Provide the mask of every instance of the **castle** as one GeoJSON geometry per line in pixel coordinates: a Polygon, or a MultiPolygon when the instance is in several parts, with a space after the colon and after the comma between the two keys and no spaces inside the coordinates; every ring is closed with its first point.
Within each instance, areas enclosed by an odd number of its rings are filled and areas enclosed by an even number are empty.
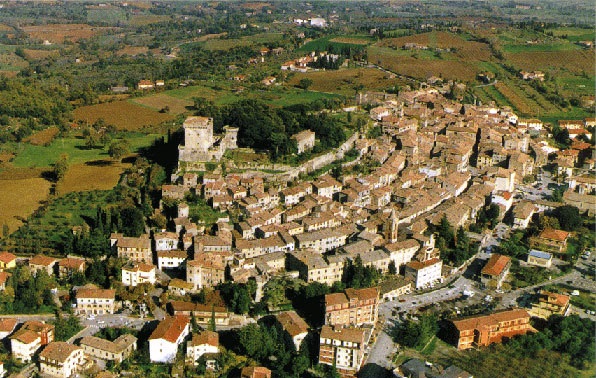
{"type": "Polygon", "coordinates": [[[184,131],[184,145],[179,145],[179,165],[184,164],[188,170],[194,168],[199,169],[205,162],[219,161],[227,149],[237,149],[237,135],[239,129],[228,126],[224,126],[224,135],[214,135],[213,130],[213,118],[195,116],[191,116],[186,119],[183,125],[184,131]]]}

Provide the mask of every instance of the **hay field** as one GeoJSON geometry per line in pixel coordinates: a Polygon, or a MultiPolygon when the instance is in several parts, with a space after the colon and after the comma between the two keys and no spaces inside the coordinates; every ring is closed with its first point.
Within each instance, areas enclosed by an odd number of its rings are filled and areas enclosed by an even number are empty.
{"type": "Polygon", "coordinates": [[[54,43],[62,43],[66,40],[76,41],[80,39],[87,39],[92,37],[105,31],[113,29],[108,27],[95,27],[85,24],[50,24],[48,25],[40,25],[26,26],[21,29],[31,38],[42,41],[47,40],[54,43]]]}
{"type": "Polygon", "coordinates": [[[174,119],[172,115],[162,113],[128,101],[118,101],[108,103],[79,107],[73,112],[75,120],[81,120],[89,123],[93,123],[98,119],[102,117],[107,124],[111,124],[122,130],[137,130],[145,126],[149,125],[153,126],[174,119]]]}
{"type": "Polygon", "coordinates": [[[42,59],[46,58],[50,56],[55,56],[59,54],[59,50],[48,50],[28,49],[24,49],[25,56],[29,59],[37,60],[38,59],[42,59]]]}
{"type": "Polygon", "coordinates": [[[311,90],[326,92],[331,92],[348,96],[353,96],[355,93],[355,89],[362,86],[368,90],[380,90],[389,88],[400,84],[400,81],[377,69],[369,68],[357,68],[359,69],[336,70],[323,71],[304,73],[296,73],[287,83],[293,86],[298,85],[301,79],[306,78],[313,80],[313,84],[308,88],[311,90]]]}
{"type": "Polygon", "coordinates": [[[108,190],[113,188],[118,182],[119,178],[122,173],[131,164],[124,164],[107,160],[101,160],[78,164],[74,164],[70,166],[64,178],[57,184],[56,189],[57,193],[61,195],[72,192],[99,190],[108,190]]]}
{"type": "Polygon", "coordinates": [[[585,50],[578,50],[574,51],[543,51],[531,52],[505,53],[506,60],[511,63],[517,68],[521,70],[539,70],[546,71],[550,69],[558,70],[565,69],[575,73],[583,73],[581,72],[593,73],[596,68],[596,58],[593,51],[585,50]]]}
{"type": "Polygon", "coordinates": [[[39,131],[24,139],[24,141],[29,143],[33,145],[41,146],[45,146],[50,144],[54,139],[59,132],[59,128],[53,126],[46,129],[39,131]]]}
{"type": "Polygon", "coordinates": [[[169,114],[174,114],[176,115],[190,111],[185,107],[193,105],[193,101],[186,99],[182,99],[173,97],[163,93],[158,94],[136,98],[130,100],[132,102],[158,111],[167,106],[169,107],[169,114]]]}
{"type": "Polygon", "coordinates": [[[23,224],[20,219],[28,217],[32,212],[38,208],[42,201],[46,199],[49,194],[51,183],[41,178],[28,178],[24,179],[0,179],[0,207],[3,211],[0,211],[0,224],[7,224],[11,233],[23,224]]]}

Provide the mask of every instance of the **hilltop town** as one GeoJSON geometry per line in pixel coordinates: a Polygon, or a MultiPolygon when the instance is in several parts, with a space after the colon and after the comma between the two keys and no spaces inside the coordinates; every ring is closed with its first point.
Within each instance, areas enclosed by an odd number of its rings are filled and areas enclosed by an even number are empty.
{"type": "MultiPolygon", "coordinates": [[[[391,21],[375,15],[368,5],[305,4],[307,13],[276,3],[216,4],[85,3],[90,36],[78,35],[65,25],[48,27],[50,38],[39,42],[37,26],[15,26],[29,11],[7,3],[6,28],[28,34],[26,38],[0,30],[1,43],[27,42],[30,49],[19,53],[27,63],[15,76],[3,78],[0,96],[23,96],[34,80],[53,89],[38,104],[24,101],[28,113],[0,108],[0,176],[6,196],[0,262],[0,376],[172,377],[491,377],[499,363],[504,376],[578,376],[594,373],[595,296],[594,261],[596,196],[594,95],[571,94],[570,83],[590,83],[594,75],[520,62],[517,49],[531,53],[556,42],[586,61],[594,46],[586,43],[583,24],[527,26],[516,12],[536,12],[549,21],[555,5],[500,4],[508,27],[520,29],[524,40],[504,47],[487,35],[492,29],[507,30],[496,18],[485,25],[486,8],[474,6],[472,21],[424,23],[390,37],[391,21]],[[56,82],[73,79],[59,65],[72,64],[74,76],[90,80],[88,88],[62,89],[56,82]],[[123,36],[127,51],[110,56],[101,45],[123,36]],[[471,75],[451,65],[485,53],[471,75]],[[411,58],[438,70],[420,75],[404,63],[411,58]],[[37,60],[31,51],[52,51],[56,43],[70,64],[51,53],[37,60]],[[183,28],[204,27],[181,36],[167,24],[171,21],[183,28]],[[122,65],[132,76],[107,79],[122,65]],[[139,54],[149,35],[155,45],[139,54]],[[214,39],[233,47],[210,46],[214,39]],[[54,95],[60,103],[46,109],[54,95]],[[380,24],[372,29],[367,16],[380,24]]],[[[432,1],[423,12],[440,14],[443,5],[432,1]]],[[[56,9],[60,21],[81,5],[56,9]]],[[[419,11],[404,3],[395,13],[419,11]]]]}

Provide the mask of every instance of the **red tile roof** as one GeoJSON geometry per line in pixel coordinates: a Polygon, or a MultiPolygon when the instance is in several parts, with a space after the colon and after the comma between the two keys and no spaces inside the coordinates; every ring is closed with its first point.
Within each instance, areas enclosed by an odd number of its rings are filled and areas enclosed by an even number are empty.
{"type": "Polygon", "coordinates": [[[111,299],[115,299],[115,290],[109,289],[96,289],[82,288],[77,291],[76,296],[78,298],[94,298],[111,299]]]}
{"type": "Polygon", "coordinates": [[[569,235],[569,232],[563,231],[564,230],[550,229],[545,229],[540,235],[539,237],[541,238],[554,240],[561,241],[565,241],[569,235]]]}
{"type": "Polygon", "coordinates": [[[74,352],[81,349],[81,348],[69,343],[65,342],[50,342],[40,354],[40,358],[43,358],[55,361],[65,362],[70,355],[74,352]]]}
{"type": "Polygon", "coordinates": [[[35,256],[29,260],[29,265],[49,266],[56,263],[58,259],[56,258],[51,257],[43,255],[37,255],[35,256]]]}
{"type": "Polygon", "coordinates": [[[17,256],[13,254],[6,251],[2,251],[4,252],[0,252],[0,262],[7,264],[15,260],[16,260],[17,256]]]}
{"type": "Polygon", "coordinates": [[[281,324],[282,328],[291,336],[294,337],[302,333],[308,332],[308,326],[306,322],[294,311],[288,311],[280,313],[276,316],[277,321],[281,324]]]}
{"type": "Polygon", "coordinates": [[[487,264],[483,268],[481,273],[489,275],[496,276],[500,275],[508,264],[509,264],[511,260],[509,257],[494,253],[490,258],[487,264]]]}
{"type": "Polygon", "coordinates": [[[205,330],[198,334],[194,334],[192,338],[192,346],[203,345],[209,345],[219,347],[219,336],[217,332],[205,330]]]}
{"type": "Polygon", "coordinates": [[[172,343],[176,343],[177,340],[184,330],[190,323],[190,319],[188,316],[180,315],[175,315],[177,316],[167,317],[162,321],[158,325],[149,338],[149,340],[158,339],[164,339],[172,343]]]}
{"type": "Polygon", "coordinates": [[[453,320],[452,322],[459,331],[463,331],[475,329],[481,329],[481,328],[493,325],[497,325],[502,322],[524,318],[529,320],[530,316],[524,309],[513,309],[486,315],[457,320],[453,320]]]}
{"type": "Polygon", "coordinates": [[[258,366],[254,366],[252,367],[244,367],[241,372],[241,378],[271,378],[271,374],[272,374],[271,370],[268,369],[264,367],[258,366]]]}
{"type": "Polygon", "coordinates": [[[0,319],[0,332],[12,332],[15,328],[18,323],[17,319],[13,318],[2,318],[4,319],[0,319]]]}

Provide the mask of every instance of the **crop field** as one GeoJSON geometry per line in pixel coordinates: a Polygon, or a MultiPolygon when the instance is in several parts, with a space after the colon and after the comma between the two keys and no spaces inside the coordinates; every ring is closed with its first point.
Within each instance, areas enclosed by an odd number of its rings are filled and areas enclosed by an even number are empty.
{"type": "Polygon", "coordinates": [[[226,34],[221,33],[224,35],[216,35],[216,37],[206,39],[201,43],[202,47],[208,50],[228,50],[232,48],[244,46],[259,46],[264,44],[273,43],[280,40],[283,36],[281,33],[262,33],[240,38],[229,38],[231,39],[220,38],[226,34]]]}
{"type": "Polygon", "coordinates": [[[315,40],[308,42],[295,51],[300,52],[323,51],[327,49],[329,45],[333,45],[339,47],[351,47],[362,47],[364,43],[365,39],[360,36],[330,36],[319,38],[315,40]],[[350,41],[352,40],[356,40],[356,42],[350,41]]]}
{"type": "Polygon", "coordinates": [[[520,113],[525,116],[529,116],[536,112],[536,105],[534,102],[532,107],[529,103],[531,101],[524,96],[521,96],[513,90],[511,86],[506,84],[502,82],[498,82],[495,87],[507,100],[514,108],[516,110],[520,113]]]}
{"type": "Polygon", "coordinates": [[[85,24],[52,24],[48,25],[42,25],[26,26],[21,29],[31,38],[42,41],[47,40],[54,43],[63,43],[65,40],[76,41],[80,39],[87,39],[108,30],[113,29],[106,27],[95,27],[85,24]]]}
{"type": "Polygon", "coordinates": [[[58,134],[60,129],[54,126],[37,132],[26,138],[24,141],[37,146],[45,146],[50,144],[58,134]]]}
{"type": "Polygon", "coordinates": [[[87,6],[87,22],[92,23],[98,23],[112,25],[116,25],[120,22],[126,22],[126,12],[119,7],[113,6],[87,6]]]}
{"type": "Polygon", "coordinates": [[[20,219],[25,218],[39,207],[40,203],[46,199],[49,194],[51,184],[47,180],[40,178],[32,178],[18,179],[0,179],[0,207],[3,211],[0,211],[0,224],[6,224],[11,232],[17,229],[22,223],[20,219]]]}
{"type": "Polygon", "coordinates": [[[126,167],[131,165],[114,162],[110,160],[99,160],[85,163],[75,164],[71,165],[63,179],[57,185],[56,190],[58,194],[62,195],[67,193],[79,191],[106,190],[112,189],[118,182],[120,176],[126,167]]]}
{"type": "Polygon", "coordinates": [[[142,26],[150,24],[155,23],[166,21],[170,19],[170,17],[166,15],[141,14],[133,15],[129,20],[128,24],[132,26],[142,26]]]}
{"type": "Polygon", "coordinates": [[[190,111],[186,108],[193,105],[193,101],[185,99],[178,98],[168,95],[164,93],[159,93],[153,95],[131,99],[130,101],[136,104],[150,108],[158,111],[165,107],[165,106],[169,107],[169,114],[174,114],[176,115],[190,111]]]}
{"type": "Polygon", "coordinates": [[[358,68],[358,69],[323,71],[304,73],[297,73],[287,82],[291,85],[297,85],[302,78],[308,78],[314,81],[310,89],[322,92],[330,92],[348,96],[354,96],[356,88],[367,88],[367,90],[381,90],[391,88],[400,84],[399,79],[391,78],[388,74],[377,69],[369,68],[358,68]]]}
{"type": "Polygon", "coordinates": [[[365,45],[369,44],[373,41],[370,37],[366,36],[350,36],[346,37],[337,37],[330,39],[330,42],[337,43],[348,44],[361,45],[365,45]]]}
{"type": "Polygon", "coordinates": [[[150,109],[133,103],[128,101],[118,101],[108,103],[79,107],[73,112],[75,120],[81,120],[91,124],[101,118],[108,124],[110,124],[121,130],[137,130],[148,125],[152,126],[160,124],[163,122],[172,120],[173,116],[150,109]]]}
{"type": "Polygon", "coordinates": [[[145,54],[149,51],[148,47],[144,46],[127,46],[115,52],[117,53],[115,54],[119,56],[126,55],[134,56],[138,55],[145,54]]]}
{"type": "Polygon", "coordinates": [[[554,36],[560,37],[564,37],[568,40],[574,42],[586,40],[592,41],[596,38],[596,34],[593,28],[564,27],[559,28],[550,29],[546,32],[552,32],[554,36]]]}
{"type": "Polygon", "coordinates": [[[515,67],[521,70],[540,70],[544,71],[553,70],[568,70],[575,73],[593,73],[596,65],[596,59],[593,51],[581,50],[568,51],[532,52],[506,53],[505,56],[508,62],[512,63],[515,67]]]}
{"type": "Polygon", "coordinates": [[[47,58],[47,57],[60,54],[58,50],[50,50],[30,49],[24,49],[25,56],[29,59],[30,59],[34,60],[47,58]]]}
{"type": "MultiPolygon", "coordinates": [[[[12,162],[13,166],[18,168],[35,167],[42,167],[49,168],[60,158],[61,154],[67,154],[69,159],[69,164],[78,164],[93,161],[110,159],[107,153],[107,148],[101,148],[89,149],[85,147],[85,140],[81,137],[69,137],[67,138],[57,138],[48,146],[35,146],[28,144],[22,144],[12,162]]],[[[132,152],[138,151],[139,148],[148,146],[161,135],[154,134],[126,133],[124,137],[130,142],[132,152]]]]}

